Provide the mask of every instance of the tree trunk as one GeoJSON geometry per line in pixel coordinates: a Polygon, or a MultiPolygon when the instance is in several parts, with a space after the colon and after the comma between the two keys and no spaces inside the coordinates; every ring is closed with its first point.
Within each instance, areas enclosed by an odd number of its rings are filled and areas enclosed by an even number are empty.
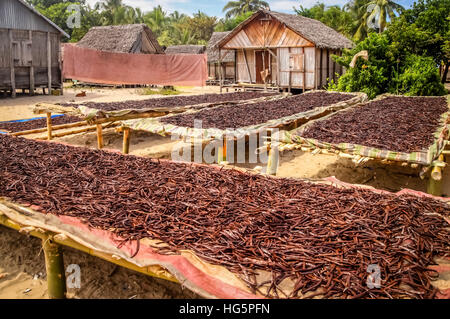
{"type": "Polygon", "coordinates": [[[448,70],[449,72],[450,60],[449,62],[445,64],[444,71],[442,75],[442,77],[441,81],[444,85],[445,83],[447,78],[448,70]]]}

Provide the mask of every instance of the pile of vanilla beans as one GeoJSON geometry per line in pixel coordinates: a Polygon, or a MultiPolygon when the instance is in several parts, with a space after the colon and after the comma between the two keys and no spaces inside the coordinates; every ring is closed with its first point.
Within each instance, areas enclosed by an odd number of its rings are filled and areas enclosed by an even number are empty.
{"type": "Polygon", "coordinates": [[[194,120],[201,120],[203,128],[210,128],[227,129],[240,128],[252,125],[261,124],[273,119],[277,119],[312,110],[319,107],[323,107],[351,99],[354,95],[347,94],[320,92],[312,92],[314,93],[302,94],[282,99],[271,101],[267,101],[249,104],[234,105],[202,110],[196,113],[182,114],[161,119],[162,122],[171,124],[182,127],[194,127],[194,120]]]}
{"type": "Polygon", "coordinates": [[[149,159],[0,135],[0,195],[18,203],[37,205],[43,213],[73,216],[92,227],[114,232],[126,242],[147,238],[158,239],[169,245],[160,249],[160,253],[173,254],[182,249],[192,250],[198,256],[211,263],[223,266],[239,276],[254,291],[271,297],[294,298],[320,290],[320,294],[327,297],[352,298],[432,298],[436,292],[430,282],[438,274],[428,269],[436,257],[448,257],[450,253],[450,231],[448,222],[450,206],[442,201],[410,195],[397,195],[356,188],[347,189],[321,184],[315,184],[293,179],[278,179],[232,170],[149,159]],[[370,266],[379,269],[380,286],[368,287],[367,282],[370,266]],[[271,278],[262,283],[258,276],[261,271],[270,272],[271,278]],[[288,291],[279,287],[286,278],[292,283],[288,291]]]}
{"type": "Polygon", "coordinates": [[[435,134],[442,125],[441,115],[449,111],[446,97],[399,97],[393,96],[371,102],[361,107],[357,107],[339,112],[324,120],[318,120],[303,131],[298,133],[300,136],[334,144],[345,143],[357,144],[381,149],[408,153],[427,150],[436,139],[435,134]]]}
{"type": "MultiPolygon", "coordinates": [[[[202,104],[209,103],[213,104],[218,103],[240,101],[253,99],[275,95],[275,93],[257,92],[233,92],[231,93],[219,94],[185,95],[167,97],[157,98],[153,98],[142,100],[134,100],[114,102],[83,102],[81,104],[93,109],[107,111],[114,111],[128,109],[143,109],[160,108],[179,107],[202,104]]],[[[63,103],[62,106],[76,106],[76,104],[67,103],[63,103]]]]}

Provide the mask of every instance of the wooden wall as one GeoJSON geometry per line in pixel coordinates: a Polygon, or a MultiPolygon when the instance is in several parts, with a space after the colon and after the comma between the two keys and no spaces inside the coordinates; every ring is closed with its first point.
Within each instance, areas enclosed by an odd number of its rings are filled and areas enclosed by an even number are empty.
{"type": "Polygon", "coordinates": [[[335,82],[337,80],[336,73],[342,75],[344,71],[343,67],[333,61],[331,57],[333,55],[341,55],[341,50],[333,50],[316,48],[316,58],[317,62],[316,67],[316,76],[317,86],[319,89],[324,88],[328,85],[328,83],[332,78],[335,82]]]}
{"type": "Polygon", "coordinates": [[[269,20],[261,20],[261,18],[257,17],[250,23],[245,26],[222,47],[225,49],[248,48],[263,48],[261,47],[271,48],[305,47],[306,46],[313,47],[314,44],[293,31],[277,20],[273,19],[269,20]]]}
{"type": "Polygon", "coordinates": [[[48,77],[49,73],[48,62],[48,42],[47,38],[48,34],[50,38],[50,70],[52,82],[51,87],[58,88],[62,86],[61,78],[60,59],[60,36],[58,33],[48,33],[39,31],[17,30],[11,30],[12,42],[10,40],[10,33],[8,29],[0,29],[0,89],[10,90],[12,88],[11,75],[11,63],[14,69],[15,89],[28,89],[34,86],[34,88],[50,86],[48,77]]]}
{"type": "MultiPolygon", "coordinates": [[[[225,63],[222,63],[222,71],[225,76],[226,81],[227,80],[233,80],[234,82],[235,76],[235,63],[233,62],[229,62],[225,63]]],[[[208,77],[214,78],[214,80],[219,80],[220,78],[219,69],[219,65],[220,64],[212,62],[208,63],[208,77]]]]}

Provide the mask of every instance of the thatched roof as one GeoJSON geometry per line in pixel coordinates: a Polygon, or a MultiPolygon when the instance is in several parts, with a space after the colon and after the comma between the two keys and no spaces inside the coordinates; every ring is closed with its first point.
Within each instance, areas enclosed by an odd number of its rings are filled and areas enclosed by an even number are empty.
{"type": "Polygon", "coordinates": [[[174,46],[169,46],[165,51],[166,54],[202,54],[206,51],[206,46],[202,45],[178,45],[174,46]]]}
{"type": "Polygon", "coordinates": [[[316,20],[302,16],[265,10],[260,10],[239,25],[218,43],[219,46],[223,45],[236,34],[246,25],[262,14],[268,15],[276,19],[301,36],[315,44],[319,48],[337,49],[350,48],[353,46],[353,42],[335,30],[316,20]]]}
{"type": "MultiPolygon", "coordinates": [[[[219,51],[216,45],[217,43],[230,33],[230,31],[226,31],[228,32],[214,32],[211,37],[208,44],[207,51],[208,61],[209,63],[218,62],[219,58],[219,51]]],[[[226,63],[231,62],[235,62],[235,56],[234,52],[231,52],[225,56],[226,51],[233,51],[231,50],[222,50],[222,54],[223,58],[222,62],[226,63]]]]}
{"type": "Polygon", "coordinates": [[[164,52],[150,29],[144,24],[133,24],[129,25],[120,25],[95,27],[91,28],[81,40],[77,44],[78,46],[97,50],[120,53],[150,53],[163,54],[164,52]]]}

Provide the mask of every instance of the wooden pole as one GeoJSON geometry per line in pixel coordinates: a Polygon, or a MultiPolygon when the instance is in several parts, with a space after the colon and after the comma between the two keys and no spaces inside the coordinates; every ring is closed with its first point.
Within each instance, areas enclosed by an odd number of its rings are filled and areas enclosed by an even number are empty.
{"type": "Polygon", "coordinates": [[[123,154],[129,154],[130,138],[130,128],[125,128],[127,127],[123,128],[123,154]]]}
{"type": "Polygon", "coordinates": [[[305,93],[306,87],[306,64],[305,51],[305,47],[303,47],[303,93],[305,93]]]}
{"type": "Polygon", "coordinates": [[[48,83],[48,95],[51,95],[52,85],[52,72],[51,74],[52,69],[51,48],[51,41],[50,32],[47,32],[47,65],[48,83]]]}
{"type": "Polygon", "coordinates": [[[98,149],[102,149],[103,147],[103,139],[102,130],[102,126],[101,124],[97,124],[96,126],[97,136],[98,149]]]}
{"type": "Polygon", "coordinates": [[[221,94],[223,90],[222,73],[222,64],[221,59],[222,61],[221,56],[221,50],[219,47],[219,82],[220,88],[220,92],[221,94]]]}
{"type": "Polygon", "coordinates": [[[252,83],[251,71],[250,70],[247,58],[245,49],[242,49],[243,55],[249,77],[249,82],[252,83]]]}
{"type": "MultiPolygon", "coordinates": [[[[29,73],[30,71],[29,78],[30,80],[29,95],[34,95],[35,85],[34,68],[33,64],[33,60],[32,58],[29,73]]],[[[29,30],[29,40],[31,44],[31,51],[32,49],[32,30],[29,30]]]]}
{"type": "MultiPolygon", "coordinates": [[[[427,187],[427,192],[432,195],[437,196],[442,196],[442,167],[438,166],[434,166],[430,174],[427,187]]],[[[439,157],[439,161],[444,162],[444,155],[441,154],[439,157]]]]}
{"type": "Polygon", "coordinates": [[[52,140],[52,122],[51,113],[46,113],[47,121],[47,129],[48,135],[47,139],[50,140],[52,140]]]}
{"type": "Polygon", "coordinates": [[[16,96],[16,84],[15,77],[14,58],[13,40],[13,36],[12,31],[10,28],[8,31],[9,37],[10,46],[9,44],[10,52],[10,72],[11,90],[11,94],[12,98],[15,98],[16,96]]]}
{"type": "Polygon", "coordinates": [[[64,266],[63,255],[61,246],[55,243],[50,239],[43,239],[42,244],[44,252],[47,277],[48,291],[48,295],[50,299],[66,299],[66,283],[64,266]]]}

